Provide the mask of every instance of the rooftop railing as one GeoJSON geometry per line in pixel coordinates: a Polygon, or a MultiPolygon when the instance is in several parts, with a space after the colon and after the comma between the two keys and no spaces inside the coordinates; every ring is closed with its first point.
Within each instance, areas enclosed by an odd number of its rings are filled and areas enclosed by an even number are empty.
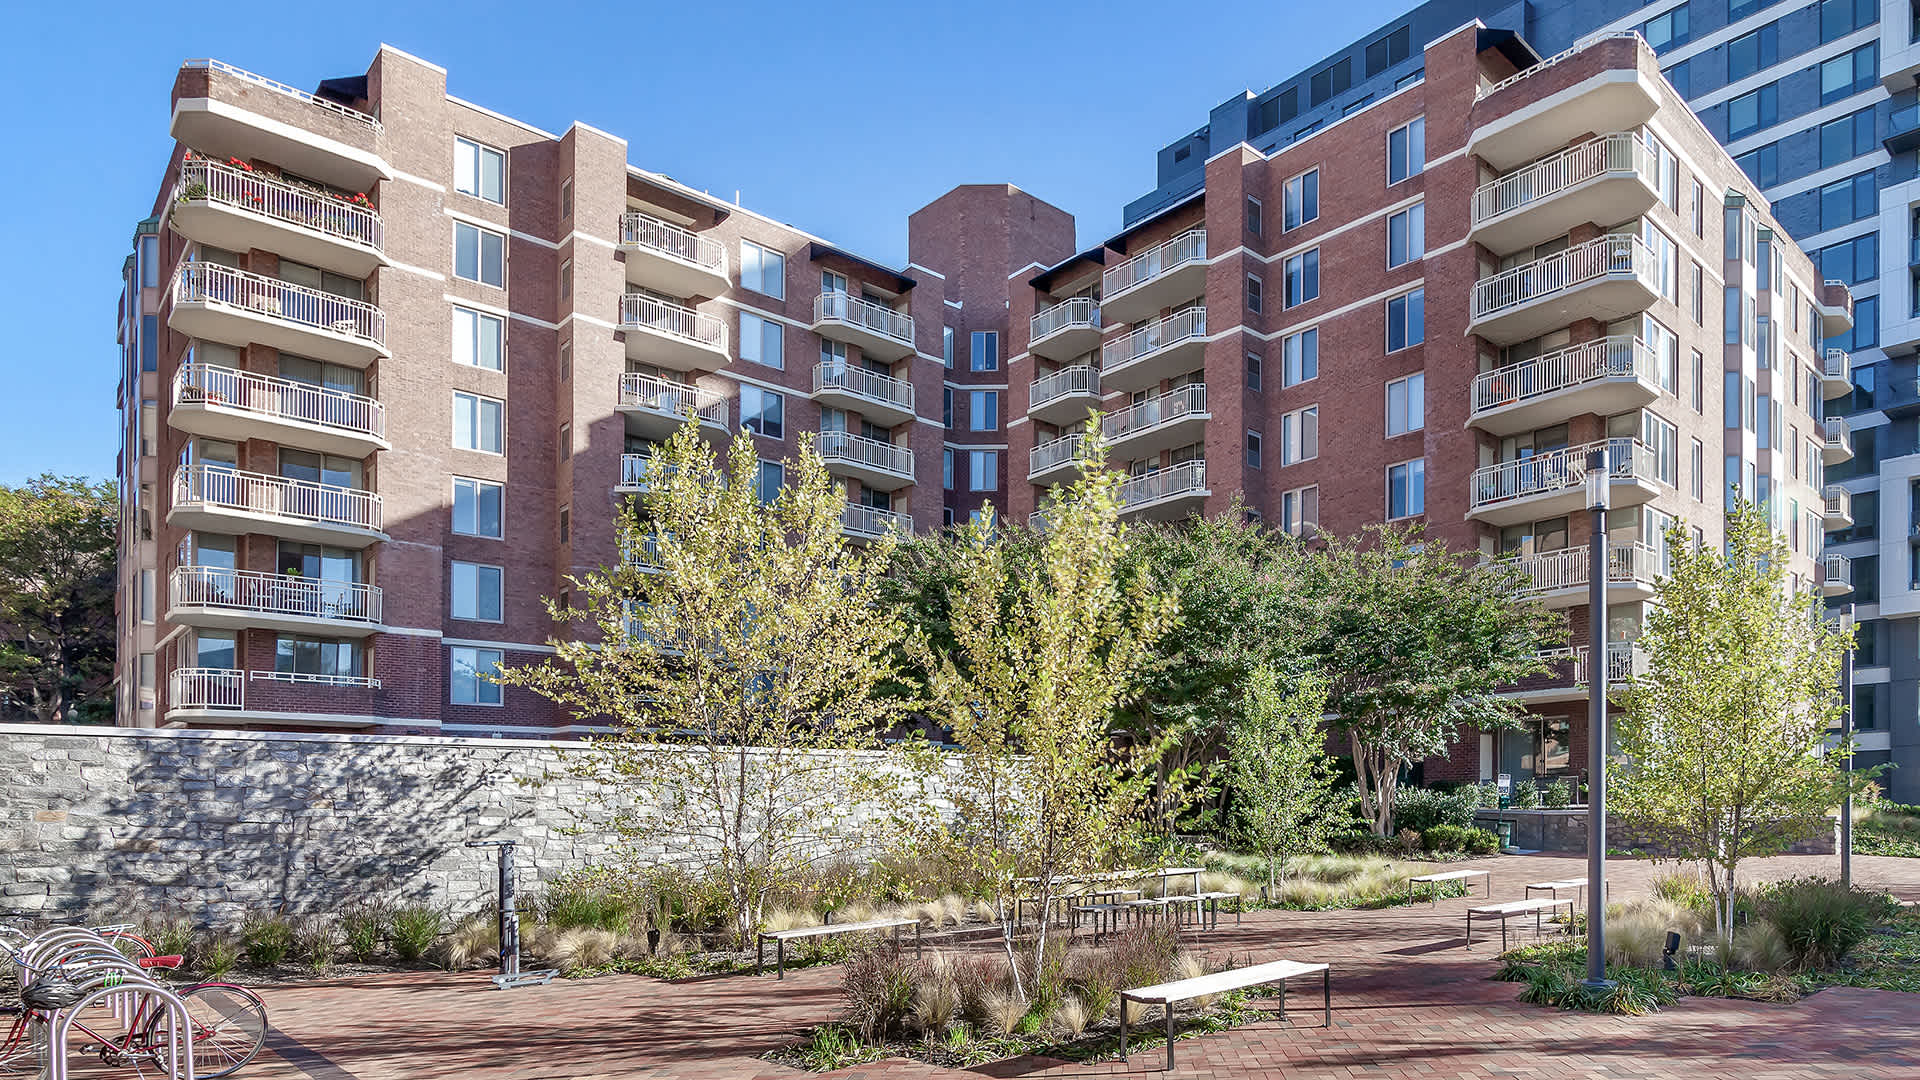
{"type": "Polygon", "coordinates": [[[182,69],[202,69],[221,72],[249,82],[257,86],[288,96],[345,118],[364,124],[376,132],[383,131],[382,123],[371,115],[338,103],[218,60],[202,58],[186,60],[182,65],[182,69]]]}

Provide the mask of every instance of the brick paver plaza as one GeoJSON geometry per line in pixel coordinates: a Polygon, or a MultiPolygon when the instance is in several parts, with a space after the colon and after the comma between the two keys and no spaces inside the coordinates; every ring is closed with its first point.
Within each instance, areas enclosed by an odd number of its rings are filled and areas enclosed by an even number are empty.
{"type": "MultiPolygon", "coordinates": [[[[1502,1078],[1525,1080],[1686,1077],[1690,1080],[1797,1080],[1801,1078],[1920,1079],[1920,995],[1832,988],[1790,1006],[1692,997],[1647,1018],[1600,1017],[1519,1004],[1516,984],[1489,981],[1498,940],[1462,944],[1463,899],[1376,911],[1262,912],[1199,938],[1203,948],[1247,961],[1289,958],[1334,964],[1334,1027],[1321,1029],[1317,1009],[1300,1008],[1291,1023],[1267,1022],[1181,1042],[1175,1075],[1303,1080],[1502,1078]]],[[[580,1078],[596,1080],[802,1077],[802,1073],[756,1058],[840,1010],[838,968],[791,971],[786,980],[731,976],[674,984],[636,977],[609,977],[506,992],[494,991],[483,974],[409,973],[266,991],[274,1032],[268,1053],[241,1073],[256,1080],[394,1080],[580,1078]]],[[[1165,1075],[1163,1052],[1136,1053],[1130,1062],[1080,1066],[1027,1058],[961,1073],[893,1059],[834,1074],[847,1079],[1165,1075]]],[[[1495,900],[1518,899],[1526,882],[1583,874],[1583,860],[1553,856],[1509,856],[1472,863],[1493,870],[1495,900]]],[[[1920,901],[1920,860],[1858,857],[1855,878],[1920,901]]],[[[1753,879],[1837,873],[1834,857],[1799,856],[1753,863],[1753,879]]],[[[1658,866],[1619,859],[1608,866],[1615,900],[1640,893],[1658,866]]]]}

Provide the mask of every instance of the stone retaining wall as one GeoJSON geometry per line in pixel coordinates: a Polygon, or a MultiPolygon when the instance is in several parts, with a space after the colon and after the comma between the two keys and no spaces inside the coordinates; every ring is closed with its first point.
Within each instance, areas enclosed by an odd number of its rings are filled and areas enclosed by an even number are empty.
{"type": "MultiPolygon", "coordinates": [[[[1512,823],[1512,847],[1522,850],[1558,852],[1585,852],[1587,848],[1587,809],[1582,807],[1570,809],[1483,809],[1475,812],[1474,826],[1497,832],[1499,822],[1512,823]]],[[[1617,817],[1609,815],[1607,825],[1607,844],[1610,849],[1659,853],[1659,846],[1647,836],[1638,833],[1617,817]]],[[[1789,854],[1832,854],[1837,850],[1836,823],[1833,828],[1794,845],[1788,850],[1789,854]]]]}

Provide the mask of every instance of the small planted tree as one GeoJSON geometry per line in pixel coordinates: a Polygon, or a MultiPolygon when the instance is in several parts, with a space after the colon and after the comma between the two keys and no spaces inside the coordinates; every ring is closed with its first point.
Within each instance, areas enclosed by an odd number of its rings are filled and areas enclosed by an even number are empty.
{"type": "Polygon", "coordinates": [[[1287,858],[1325,849],[1327,837],[1339,826],[1338,771],[1326,753],[1322,716],[1326,696],[1324,684],[1316,674],[1285,690],[1271,668],[1254,670],[1244,693],[1238,714],[1227,727],[1225,776],[1229,797],[1230,831],[1239,841],[1268,861],[1268,900],[1278,901],[1282,866],[1287,858]]]}
{"type": "Polygon", "coordinates": [[[1777,853],[1822,829],[1851,784],[1863,792],[1879,769],[1848,772],[1841,766],[1847,751],[1829,731],[1839,721],[1838,670],[1847,635],[1819,615],[1817,596],[1792,590],[1788,582],[1789,551],[1761,514],[1744,501],[1727,516],[1727,550],[1696,548],[1681,528],[1667,537],[1673,572],[1660,581],[1639,640],[1648,668],[1619,695],[1622,710],[1614,719],[1618,748],[1629,764],[1614,774],[1611,797],[1620,816],[1651,834],[1678,857],[1700,861],[1708,873],[1720,941],[1730,946],[1738,864],[1748,858],[1777,853]]]}
{"type": "Polygon", "coordinates": [[[113,485],[45,474],[16,487],[0,486],[0,718],[14,709],[39,722],[111,721],[114,705],[111,689],[115,642],[114,588],[118,508],[113,485]]]}
{"type": "Polygon", "coordinates": [[[764,490],[752,436],[738,434],[722,467],[690,421],[656,453],[645,500],[623,512],[620,565],[570,578],[571,606],[549,600],[550,615],[574,632],[555,640],[552,660],[503,672],[499,681],[528,688],[562,706],[583,723],[611,723],[616,732],[593,740],[574,768],[607,795],[613,828],[632,852],[663,851],[661,859],[712,875],[730,901],[735,935],[744,942],[759,925],[769,896],[823,863],[866,850],[886,815],[877,804],[896,782],[878,737],[901,715],[905,699],[875,692],[896,676],[892,657],[904,628],[893,610],[876,602],[875,588],[894,546],[890,538],[863,549],[847,544],[840,533],[846,498],[806,439],[777,493],[764,490]]]}

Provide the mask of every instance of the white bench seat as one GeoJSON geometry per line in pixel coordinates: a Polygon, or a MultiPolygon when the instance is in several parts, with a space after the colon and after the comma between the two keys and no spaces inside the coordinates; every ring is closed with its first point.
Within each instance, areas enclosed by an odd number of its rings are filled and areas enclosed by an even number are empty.
{"type": "Polygon", "coordinates": [[[922,945],[920,919],[897,917],[876,919],[853,923],[828,924],[777,931],[764,931],[758,934],[756,941],[756,974],[762,973],[764,944],[770,941],[775,944],[778,978],[784,979],[784,950],[787,942],[800,939],[823,938],[863,932],[891,931],[895,948],[899,947],[899,931],[904,927],[913,926],[916,954],[920,956],[922,945]]]}
{"type": "Polygon", "coordinates": [[[1490,870],[1480,869],[1462,869],[1408,877],[1409,887],[1408,891],[1409,903],[1413,902],[1415,895],[1414,885],[1418,883],[1426,883],[1434,886],[1431,892],[1433,905],[1437,906],[1441,885],[1448,882],[1463,881],[1476,877],[1485,877],[1488,899],[1492,894],[1492,878],[1490,870]]]}
{"type": "Polygon", "coordinates": [[[1507,930],[1507,919],[1532,913],[1536,918],[1536,934],[1541,930],[1541,917],[1546,912],[1565,905],[1570,916],[1574,909],[1574,901],[1570,898],[1534,898],[1470,907],[1466,916],[1466,943],[1470,947],[1472,923],[1475,919],[1499,921],[1501,928],[1502,953],[1506,950],[1507,930]]]}
{"type": "Polygon", "coordinates": [[[1120,1047],[1122,1061],[1126,1061],[1126,1045],[1129,1022],[1126,1003],[1166,1006],[1167,1068],[1173,1069],[1174,1021],[1173,1005],[1180,1002],[1278,982],[1281,989],[1281,1014],[1284,1019],[1286,980],[1295,977],[1320,973],[1323,979],[1323,1026],[1331,1027],[1330,983],[1330,965],[1325,963],[1306,963],[1282,960],[1122,991],[1120,1047]]]}

